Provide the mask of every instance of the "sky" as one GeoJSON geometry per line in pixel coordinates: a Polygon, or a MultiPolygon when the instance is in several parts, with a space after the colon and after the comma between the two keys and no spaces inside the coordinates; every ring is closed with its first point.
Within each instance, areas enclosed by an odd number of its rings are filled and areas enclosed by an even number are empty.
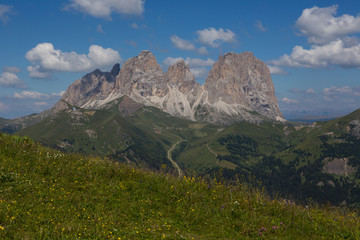
{"type": "Polygon", "coordinates": [[[246,51],[250,51],[269,66],[280,108],[286,119],[292,119],[305,116],[340,116],[360,108],[360,1],[352,0],[320,0],[316,1],[304,0],[299,1],[263,0],[180,0],[38,0],[34,1],[20,0],[0,0],[0,118],[13,118],[40,112],[49,108],[59,99],[69,85],[87,73],[97,69],[109,71],[115,63],[123,63],[128,59],[137,55],[143,50],[151,50],[164,71],[173,63],[181,59],[186,60],[199,83],[203,84],[211,67],[221,55],[230,52],[240,53],[246,51]]]}

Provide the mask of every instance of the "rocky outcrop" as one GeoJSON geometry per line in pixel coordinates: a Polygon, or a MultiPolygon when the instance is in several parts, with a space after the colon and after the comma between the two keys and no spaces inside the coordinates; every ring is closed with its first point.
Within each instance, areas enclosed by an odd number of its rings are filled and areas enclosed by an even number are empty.
{"type": "Polygon", "coordinates": [[[128,60],[124,63],[116,79],[116,88],[119,93],[125,95],[139,95],[141,99],[141,97],[147,97],[156,95],[161,97],[166,95],[167,91],[167,88],[165,80],[165,75],[153,54],[149,51],[142,51],[139,55],[128,60]]]}
{"type": "Polygon", "coordinates": [[[357,170],[358,169],[349,165],[349,159],[347,158],[334,158],[328,157],[323,160],[325,163],[322,170],[323,173],[327,173],[331,174],[340,175],[346,176],[346,177],[353,173],[355,173],[357,170]]]}
{"type": "Polygon", "coordinates": [[[114,90],[116,77],[119,74],[120,66],[119,64],[115,64],[111,72],[103,72],[98,69],[92,72],[77,80],[72,84],[68,88],[65,92],[61,99],[66,102],[72,105],[76,106],[80,106],[84,105],[88,102],[94,101],[98,101],[107,98],[112,92],[114,90]]]}
{"type": "Polygon", "coordinates": [[[174,64],[169,67],[167,72],[165,78],[168,88],[168,93],[163,100],[162,106],[166,111],[172,115],[177,116],[185,117],[195,121],[194,115],[196,110],[195,108],[199,103],[201,99],[201,95],[202,89],[199,84],[195,82],[195,77],[191,72],[189,66],[184,63],[186,62],[182,60],[174,64]]]}
{"type": "Polygon", "coordinates": [[[351,135],[356,138],[359,139],[360,139],[360,121],[358,120],[354,120],[350,122],[350,135],[351,135]]]}
{"type": "Polygon", "coordinates": [[[193,120],[198,120],[227,125],[237,121],[260,122],[267,118],[283,121],[274,92],[274,88],[267,65],[263,62],[254,57],[252,53],[246,52],[241,54],[229,53],[219,57],[218,61],[213,65],[204,85],[199,85],[196,81],[188,66],[184,61],[180,61],[170,66],[165,74],[150,51],[142,51],[139,55],[128,60],[121,66],[117,63],[109,73],[96,70],[75,81],[66,91],[59,102],[44,115],[50,115],[72,106],[88,109],[108,108],[108,103],[126,96],[126,104],[118,109],[127,116],[139,107],[136,103],[158,107],[169,114],[193,120]]]}
{"type": "Polygon", "coordinates": [[[270,74],[268,66],[262,61],[258,59],[250,52],[245,52],[241,54],[229,53],[219,57],[218,61],[214,65],[211,70],[204,85],[205,89],[208,93],[207,97],[208,105],[217,106],[219,111],[227,112],[230,106],[237,108],[240,107],[254,111],[271,118],[275,119],[282,117],[275,94],[274,86],[270,74]]]}
{"type": "Polygon", "coordinates": [[[179,89],[179,91],[185,94],[191,93],[195,93],[192,95],[196,95],[198,90],[200,86],[195,80],[195,77],[190,70],[189,65],[186,65],[185,61],[184,60],[180,60],[169,67],[165,77],[166,81],[170,87],[174,87],[179,89]]]}

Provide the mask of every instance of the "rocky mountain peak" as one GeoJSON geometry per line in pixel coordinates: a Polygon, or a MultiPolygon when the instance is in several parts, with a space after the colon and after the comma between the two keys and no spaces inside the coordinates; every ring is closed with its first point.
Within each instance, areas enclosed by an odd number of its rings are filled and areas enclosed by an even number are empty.
{"type": "Polygon", "coordinates": [[[195,81],[195,77],[190,70],[189,65],[185,63],[184,59],[179,61],[171,65],[166,73],[165,77],[166,81],[171,87],[175,86],[179,88],[180,91],[184,93],[188,93],[196,87],[199,87],[197,83],[195,81]]]}
{"type": "Polygon", "coordinates": [[[245,52],[240,54],[230,53],[220,56],[218,60],[211,69],[204,85],[206,91],[208,91],[208,100],[210,104],[213,104],[221,102],[228,104],[237,104],[249,109],[256,111],[264,115],[275,119],[282,116],[282,115],[278,107],[278,103],[275,94],[274,86],[271,78],[268,66],[262,61],[258,59],[250,52],[245,52]]]}
{"type": "Polygon", "coordinates": [[[123,94],[133,94],[145,97],[155,94],[161,95],[166,94],[165,92],[166,90],[165,75],[159,64],[157,62],[155,57],[150,51],[146,50],[147,51],[142,51],[139,55],[128,60],[124,63],[117,77],[116,82],[116,87],[119,92],[123,94]]]}
{"type": "Polygon", "coordinates": [[[119,64],[115,64],[111,71],[106,73],[99,70],[96,70],[71,84],[61,99],[75,106],[86,108],[98,108],[111,101],[126,96],[132,99],[137,103],[159,107],[171,115],[183,117],[193,120],[199,120],[222,124],[230,124],[236,121],[243,120],[257,122],[263,118],[253,115],[254,111],[273,119],[281,119],[282,115],[278,108],[278,104],[274,92],[274,88],[268,67],[265,63],[258,59],[250,52],[245,52],[241,54],[229,53],[219,57],[218,61],[213,66],[203,86],[198,84],[185,61],[179,61],[170,66],[165,75],[155,57],[149,50],[142,51],[139,55],[125,61],[121,68],[119,64]]]}
{"type": "Polygon", "coordinates": [[[116,63],[113,67],[111,71],[110,70],[110,75],[114,76],[115,77],[119,74],[120,68],[120,64],[118,63],[116,63]]]}
{"type": "Polygon", "coordinates": [[[77,80],[67,88],[61,99],[62,100],[67,102],[72,105],[77,106],[81,106],[86,102],[97,97],[99,95],[107,95],[113,90],[115,77],[114,75],[96,69],[96,70],[92,72],[77,80]]]}

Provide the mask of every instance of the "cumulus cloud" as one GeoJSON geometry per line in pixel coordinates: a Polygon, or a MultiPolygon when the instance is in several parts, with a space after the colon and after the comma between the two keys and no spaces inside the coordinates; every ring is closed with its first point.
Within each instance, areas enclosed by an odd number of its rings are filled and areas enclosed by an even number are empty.
{"type": "Polygon", "coordinates": [[[190,70],[193,74],[196,77],[194,78],[201,79],[206,78],[209,72],[209,70],[203,67],[199,67],[197,68],[190,68],[190,70]]]}
{"type": "Polygon", "coordinates": [[[309,49],[305,49],[301,46],[295,46],[292,51],[293,52],[289,55],[286,54],[279,58],[280,59],[270,61],[269,63],[278,66],[298,67],[311,68],[322,68],[327,67],[332,65],[347,68],[360,67],[360,43],[349,47],[347,47],[342,39],[338,39],[325,45],[317,46],[313,46],[309,49]]]}
{"type": "Polygon", "coordinates": [[[62,52],[61,50],[55,49],[51,43],[41,43],[26,53],[26,58],[33,64],[27,68],[31,77],[40,78],[44,78],[49,77],[52,73],[57,71],[70,72],[79,72],[92,70],[94,69],[112,65],[117,62],[121,62],[121,58],[118,52],[110,48],[106,48],[96,45],[90,45],[89,52],[87,55],[73,52],[62,52]]]}
{"type": "Polygon", "coordinates": [[[170,38],[175,47],[182,50],[188,50],[192,51],[197,49],[196,48],[194,44],[189,41],[182,39],[176,35],[172,35],[170,38]]]}
{"type": "Polygon", "coordinates": [[[338,5],[333,5],[333,6],[321,8],[315,6],[312,8],[304,9],[301,16],[299,18],[296,23],[296,25],[299,29],[302,35],[307,36],[310,43],[318,45],[326,44],[344,36],[351,34],[360,32],[360,16],[355,17],[347,14],[337,17],[335,17],[336,13],[337,13],[338,5]]]}
{"type": "Polygon", "coordinates": [[[167,57],[163,62],[163,63],[165,66],[169,66],[173,64],[183,60],[188,64],[189,62],[187,61],[183,58],[179,57],[177,58],[167,57]]]}
{"type": "Polygon", "coordinates": [[[45,100],[54,97],[61,97],[64,93],[64,91],[57,93],[47,94],[34,91],[22,91],[20,92],[15,92],[13,95],[14,98],[19,99],[24,99],[41,100],[45,100]]]}
{"type": "Polygon", "coordinates": [[[329,88],[324,88],[322,92],[323,92],[323,94],[328,96],[335,95],[339,95],[356,96],[360,96],[360,87],[352,87],[352,88],[348,86],[341,87],[337,87],[333,86],[329,88]]]}
{"type": "Polygon", "coordinates": [[[212,59],[208,58],[205,60],[197,58],[191,58],[189,64],[191,65],[189,66],[198,67],[204,67],[211,66],[216,62],[212,59]]]}
{"type": "Polygon", "coordinates": [[[229,43],[234,42],[236,37],[235,33],[228,29],[219,28],[219,31],[214,28],[205,28],[205,29],[197,31],[198,39],[202,44],[208,45],[212,47],[218,47],[225,42],[229,43]]]}
{"type": "Polygon", "coordinates": [[[183,50],[194,51],[201,55],[207,55],[208,53],[207,48],[203,46],[197,49],[195,45],[191,42],[187,40],[182,39],[176,35],[172,35],[170,38],[170,39],[176,48],[183,50]]]}
{"type": "Polygon", "coordinates": [[[141,15],[144,11],[144,0],[70,0],[70,4],[66,5],[65,9],[71,9],[88,14],[95,17],[104,18],[110,19],[113,12],[123,15],[141,15]]]}
{"type": "Polygon", "coordinates": [[[258,20],[255,22],[255,26],[259,31],[263,32],[267,31],[267,28],[265,28],[260,20],[258,20]]]}
{"type": "MultiPolygon", "coordinates": [[[[8,88],[12,87],[13,88],[25,88],[26,86],[25,82],[20,79],[14,72],[6,71],[4,71],[4,72],[0,74],[0,87],[8,88]]],[[[9,70],[16,70],[14,69],[6,69],[9,70]]]]}
{"type": "Polygon", "coordinates": [[[203,55],[207,55],[208,53],[207,49],[205,48],[207,47],[202,46],[204,47],[200,47],[197,51],[199,54],[203,55]]]}
{"type": "Polygon", "coordinates": [[[286,97],[282,98],[281,101],[285,103],[290,104],[298,103],[298,101],[293,99],[290,99],[286,97]]]}
{"type": "Polygon", "coordinates": [[[312,68],[323,68],[335,66],[346,68],[360,68],[360,43],[359,39],[351,34],[360,33],[360,16],[353,16],[346,14],[336,17],[338,5],[333,6],[322,8],[316,7],[304,9],[301,16],[297,19],[296,26],[302,35],[307,37],[310,44],[312,44],[308,49],[301,46],[295,46],[290,54],[286,54],[275,60],[269,61],[270,64],[277,66],[312,68]]]}
{"type": "Polygon", "coordinates": [[[208,74],[209,70],[209,69],[205,67],[209,67],[212,66],[215,62],[215,61],[209,58],[204,60],[205,59],[193,58],[189,58],[189,57],[185,59],[181,57],[174,58],[170,57],[168,57],[163,61],[163,65],[167,67],[177,62],[181,61],[185,61],[186,64],[189,64],[190,68],[190,71],[194,74],[195,78],[200,79],[206,78],[208,74]]]}
{"type": "Polygon", "coordinates": [[[275,66],[268,66],[270,70],[271,75],[272,74],[287,75],[287,72],[282,69],[282,68],[275,66]]]}
{"type": "Polygon", "coordinates": [[[199,67],[205,67],[212,66],[215,62],[215,61],[209,58],[205,60],[197,58],[189,58],[189,57],[185,59],[181,57],[174,58],[170,57],[167,57],[163,62],[163,63],[165,66],[169,66],[179,61],[183,60],[192,67],[194,68],[199,67]]]}
{"type": "Polygon", "coordinates": [[[38,99],[36,100],[43,99],[48,99],[50,95],[42,93],[33,91],[23,91],[21,92],[15,92],[13,95],[14,98],[21,99],[38,99]]]}
{"type": "Polygon", "coordinates": [[[11,14],[12,12],[12,6],[0,4],[0,21],[4,22],[2,23],[4,24],[8,22],[9,20],[8,14],[11,14]]]}
{"type": "Polygon", "coordinates": [[[315,92],[315,90],[311,88],[309,89],[308,89],[304,92],[307,94],[314,94],[315,92]]]}

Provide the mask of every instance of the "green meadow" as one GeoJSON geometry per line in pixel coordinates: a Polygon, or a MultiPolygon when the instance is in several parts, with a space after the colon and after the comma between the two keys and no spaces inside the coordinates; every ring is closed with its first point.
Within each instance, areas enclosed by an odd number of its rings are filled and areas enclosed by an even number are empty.
{"type": "Polygon", "coordinates": [[[0,239],[311,239],[360,239],[360,223],[357,213],[348,209],[325,206],[302,206],[281,198],[271,198],[261,189],[252,188],[240,181],[235,185],[224,184],[220,179],[209,180],[198,177],[194,173],[180,179],[160,170],[156,172],[135,168],[131,166],[106,159],[64,153],[45,147],[27,138],[0,134],[0,239]]]}

